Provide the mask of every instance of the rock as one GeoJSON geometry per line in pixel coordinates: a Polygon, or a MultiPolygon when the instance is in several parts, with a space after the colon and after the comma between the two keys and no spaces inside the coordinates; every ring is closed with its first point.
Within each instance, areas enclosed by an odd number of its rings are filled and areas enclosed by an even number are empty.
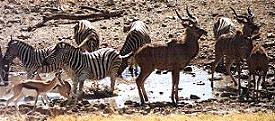
{"type": "Polygon", "coordinates": [[[201,81],[200,81],[195,84],[197,85],[205,85],[205,83],[201,81]]]}
{"type": "Polygon", "coordinates": [[[134,103],[130,100],[126,100],[128,101],[125,101],[124,105],[132,105],[134,103]]]}
{"type": "Polygon", "coordinates": [[[167,27],[167,24],[163,23],[162,26],[163,27],[167,27]]]}
{"type": "Polygon", "coordinates": [[[3,17],[0,17],[0,24],[5,24],[5,21],[3,17]]]}
{"type": "Polygon", "coordinates": [[[82,105],[86,107],[89,107],[91,104],[86,100],[80,102],[81,104],[82,105]]]}
{"type": "Polygon", "coordinates": [[[168,37],[170,38],[174,38],[174,34],[169,34],[168,37]]]}
{"type": "Polygon", "coordinates": [[[115,25],[119,25],[120,23],[121,22],[117,21],[116,20],[115,25]]]}
{"type": "Polygon", "coordinates": [[[267,33],[267,38],[275,38],[275,34],[271,33],[267,33]]]}
{"type": "Polygon", "coordinates": [[[192,104],[188,104],[184,107],[188,108],[192,108],[194,106],[192,104]]]}
{"type": "Polygon", "coordinates": [[[230,92],[224,92],[220,94],[220,97],[229,97],[237,95],[230,92]]]}
{"type": "Polygon", "coordinates": [[[196,95],[191,94],[190,97],[190,99],[200,99],[200,97],[196,95]]]}
{"type": "Polygon", "coordinates": [[[183,69],[185,70],[183,71],[188,72],[192,72],[192,67],[189,66],[183,69]]]}
{"type": "Polygon", "coordinates": [[[157,74],[161,75],[161,70],[157,70],[156,73],[157,74]]]}
{"type": "Polygon", "coordinates": [[[103,26],[99,28],[103,29],[107,29],[107,27],[105,26],[103,26]]]}

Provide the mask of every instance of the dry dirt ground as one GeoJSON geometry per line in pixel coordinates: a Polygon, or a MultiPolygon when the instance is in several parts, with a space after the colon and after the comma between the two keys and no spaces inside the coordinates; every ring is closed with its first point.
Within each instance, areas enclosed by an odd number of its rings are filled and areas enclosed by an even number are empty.
{"type": "MultiPolygon", "coordinates": [[[[93,13],[93,11],[80,9],[78,6],[83,5],[108,10],[124,10],[124,13],[119,17],[114,17],[97,21],[92,23],[97,29],[101,39],[100,44],[101,47],[111,47],[119,50],[122,46],[125,40],[127,33],[123,32],[124,27],[134,20],[143,20],[150,28],[150,35],[154,43],[160,41],[165,42],[172,38],[180,37],[184,30],[179,20],[174,12],[175,6],[175,1],[169,2],[168,3],[161,0],[155,0],[147,1],[137,0],[133,1],[129,0],[122,0],[124,1],[115,0],[115,5],[106,5],[105,1],[83,1],[63,0],[62,4],[64,12],[72,14],[93,13]]],[[[61,40],[75,44],[73,38],[73,30],[76,20],[53,20],[46,22],[44,26],[32,31],[25,31],[29,26],[33,26],[42,21],[42,17],[63,12],[53,9],[57,7],[56,1],[50,0],[0,0],[0,43],[3,51],[5,52],[4,48],[12,36],[30,44],[37,48],[42,48],[53,45],[61,40]]],[[[240,14],[246,14],[247,7],[251,5],[252,10],[256,16],[255,21],[262,25],[261,32],[261,40],[256,41],[265,46],[271,59],[271,66],[275,57],[274,53],[275,27],[274,23],[275,17],[275,0],[251,0],[247,1],[235,0],[224,0],[220,1],[212,0],[178,0],[178,7],[182,16],[187,16],[184,10],[187,5],[191,9],[192,13],[199,18],[199,23],[201,27],[208,31],[208,36],[205,36],[200,39],[200,50],[198,55],[192,63],[198,66],[206,66],[214,60],[213,48],[215,41],[213,38],[212,28],[214,23],[219,16],[226,16],[232,19],[239,29],[242,26],[233,18],[233,14],[228,7],[232,6],[240,14]]],[[[93,112],[114,113],[125,114],[139,113],[143,114],[158,113],[162,114],[179,113],[211,112],[228,113],[228,111],[243,112],[252,112],[256,111],[274,112],[274,106],[272,102],[262,104],[262,105],[251,103],[241,103],[235,100],[221,99],[212,99],[192,105],[180,105],[177,107],[173,107],[168,104],[152,104],[141,107],[136,105],[135,102],[129,102],[129,108],[117,109],[109,109],[108,104],[101,104],[94,106],[82,105],[80,109],[75,111],[67,111],[71,113],[78,112],[86,113],[93,112]],[[82,108],[87,106],[91,108],[82,108]]],[[[52,114],[46,111],[41,111],[43,115],[56,115],[63,112],[56,111],[56,113],[52,114]]],[[[20,66],[13,66],[11,71],[21,71],[20,66]]],[[[61,108],[53,110],[67,110],[61,108]]],[[[271,68],[271,73],[273,73],[271,68]]]]}

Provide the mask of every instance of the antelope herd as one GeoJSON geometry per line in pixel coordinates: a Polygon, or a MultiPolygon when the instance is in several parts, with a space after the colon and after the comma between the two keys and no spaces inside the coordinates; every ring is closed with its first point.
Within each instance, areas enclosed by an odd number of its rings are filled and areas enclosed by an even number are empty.
{"type": "MultiPolygon", "coordinates": [[[[175,8],[175,13],[181,21],[182,26],[186,29],[182,37],[177,38],[165,43],[151,43],[150,33],[146,24],[141,21],[137,21],[133,23],[128,34],[124,45],[119,54],[116,50],[109,48],[99,49],[99,43],[100,39],[95,27],[87,20],[82,20],[77,23],[74,28],[74,36],[77,46],[64,42],[60,42],[53,47],[47,49],[39,50],[21,41],[13,39],[8,43],[8,47],[5,55],[0,57],[0,67],[1,80],[6,86],[8,83],[8,74],[11,61],[16,57],[20,58],[28,74],[28,78],[33,78],[34,73],[48,73],[53,71],[57,72],[55,79],[48,81],[44,81],[40,79],[28,79],[12,87],[14,94],[12,98],[8,100],[7,105],[15,98],[15,105],[21,96],[24,89],[31,90],[36,92],[36,103],[38,95],[44,94],[57,86],[60,94],[70,99],[76,95],[78,99],[85,81],[87,79],[99,80],[108,76],[111,77],[111,91],[114,91],[115,81],[116,77],[120,75],[128,65],[128,62],[140,66],[141,70],[140,74],[136,79],[136,83],[141,103],[144,104],[148,99],[144,86],[146,78],[156,69],[172,71],[172,90],[171,99],[173,104],[177,104],[179,100],[178,94],[179,76],[180,71],[186,67],[192,59],[196,57],[199,51],[199,40],[204,34],[206,37],[208,32],[199,25],[198,18],[193,15],[189,12],[188,7],[186,7],[186,13],[188,17],[183,18],[175,8]],[[72,78],[73,83],[73,87],[71,92],[71,86],[67,81],[62,81],[59,70],[64,69],[67,74],[72,78]]],[[[242,15],[238,15],[234,9],[230,7],[237,21],[244,26],[238,31],[230,18],[224,17],[220,17],[214,25],[213,30],[215,41],[215,58],[211,68],[212,79],[210,79],[212,88],[214,88],[213,81],[215,69],[218,63],[224,58],[227,72],[240,92],[241,84],[240,75],[242,62],[246,61],[249,69],[249,75],[253,75],[253,80],[249,79],[249,88],[255,81],[253,95],[255,94],[258,100],[258,93],[261,77],[265,82],[265,78],[268,68],[269,58],[264,48],[259,44],[253,46],[253,41],[260,38],[259,30],[261,26],[254,22],[254,15],[249,6],[247,9],[247,16],[242,15]],[[238,80],[237,82],[230,70],[233,63],[237,64],[238,80]],[[255,80],[255,75],[258,75],[258,81],[255,80]]]]}

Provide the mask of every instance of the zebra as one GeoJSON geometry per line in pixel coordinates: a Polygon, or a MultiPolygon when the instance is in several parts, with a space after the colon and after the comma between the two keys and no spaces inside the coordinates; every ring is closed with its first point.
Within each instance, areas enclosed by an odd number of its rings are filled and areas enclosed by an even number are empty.
{"type": "Polygon", "coordinates": [[[89,52],[91,52],[99,49],[99,36],[96,31],[95,27],[89,21],[85,20],[80,20],[74,27],[74,37],[75,41],[78,45],[78,47],[89,52]]]}
{"type": "Polygon", "coordinates": [[[22,41],[14,39],[11,39],[8,43],[6,52],[4,56],[4,59],[8,61],[8,63],[11,63],[16,57],[19,58],[23,65],[23,66],[27,72],[27,77],[28,79],[33,78],[35,73],[44,73],[55,72],[59,71],[62,65],[58,64],[53,64],[45,66],[41,66],[42,62],[47,55],[51,52],[52,48],[53,47],[50,47],[42,49],[37,49],[26,43],[22,41]]]}
{"type": "MultiPolygon", "coordinates": [[[[79,97],[82,92],[83,85],[85,80],[88,79],[94,80],[98,80],[102,79],[106,77],[110,77],[111,79],[111,90],[112,94],[114,90],[115,80],[117,76],[117,71],[120,67],[123,56],[120,56],[118,52],[114,49],[110,48],[103,48],[93,52],[84,52],[80,49],[69,44],[70,43],[62,42],[58,42],[52,51],[52,53],[48,55],[45,59],[43,63],[43,65],[47,65],[55,63],[60,63],[60,62],[64,64],[63,68],[68,75],[69,75],[73,82],[73,91],[75,95],[79,97]]],[[[127,55],[125,56],[129,56],[131,55],[127,55]]]]}
{"type": "Polygon", "coordinates": [[[230,18],[224,17],[220,17],[216,23],[214,23],[213,31],[214,35],[214,38],[217,39],[223,34],[233,33],[235,32],[235,28],[236,28],[234,24],[230,18]]]}
{"type": "MultiPolygon", "coordinates": [[[[151,39],[148,33],[148,27],[144,22],[140,21],[136,21],[132,23],[130,29],[126,38],[126,40],[119,54],[123,56],[132,52],[135,53],[135,51],[136,51],[145,44],[150,43],[151,43],[151,39]]],[[[130,58],[123,58],[121,66],[118,71],[118,75],[121,75],[122,73],[128,65],[128,59],[130,58]]],[[[133,69],[134,68],[130,67],[130,70],[133,75],[133,69]]]]}

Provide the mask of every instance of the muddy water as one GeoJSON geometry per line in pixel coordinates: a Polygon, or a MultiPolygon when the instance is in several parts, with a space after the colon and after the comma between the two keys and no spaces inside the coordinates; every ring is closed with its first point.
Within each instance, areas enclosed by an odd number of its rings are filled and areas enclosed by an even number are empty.
{"type": "MultiPolygon", "coordinates": [[[[209,76],[208,72],[205,71],[194,66],[192,66],[192,71],[190,72],[182,72],[180,73],[179,92],[180,101],[188,102],[192,102],[196,100],[190,100],[190,95],[195,95],[199,97],[200,99],[198,100],[206,100],[210,98],[213,98],[212,90],[210,85],[209,76]]],[[[149,102],[171,102],[171,98],[172,81],[171,72],[169,72],[165,74],[156,74],[156,71],[155,71],[151,73],[151,75],[146,79],[145,83],[145,87],[149,100],[149,102]]],[[[123,79],[129,80],[127,84],[123,83],[119,83],[115,86],[119,91],[117,92],[118,96],[112,98],[107,99],[109,102],[111,99],[112,103],[115,103],[119,107],[123,107],[125,101],[129,100],[133,101],[138,102],[140,101],[137,88],[135,82],[135,78],[132,77],[126,69],[123,74],[123,79]]],[[[110,82],[108,78],[101,80],[100,84],[104,84],[108,86],[110,82]]]]}
{"type": "MultiPolygon", "coordinates": [[[[180,72],[179,92],[180,102],[184,101],[185,102],[192,102],[196,100],[190,99],[190,95],[195,95],[199,97],[198,101],[199,100],[206,100],[213,97],[212,91],[210,85],[209,77],[210,75],[205,71],[194,66],[191,65],[192,71],[188,72],[180,72]]],[[[124,81],[117,81],[116,85],[116,89],[115,93],[118,95],[112,97],[97,99],[88,99],[89,102],[93,104],[100,103],[108,103],[120,108],[124,107],[124,103],[129,100],[131,101],[138,102],[140,101],[135,81],[136,78],[132,78],[127,69],[123,73],[123,77],[124,81]]],[[[145,88],[150,102],[171,102],[170,95],[171,95],[172,81],[171,72],[164,74],[158,74],[154,70],[145,82],[145,88]]],[[[110,78],[106,78],[98,82],[102,87],[106,86],[109,87],[110,85],[110,78]]],[[[48,94],[50,99],[54,99],[61,98],[59,94],[53,92],[48,94]]],[[[19,104],[26,103],[32,103],[34,100],[26,100],[22,99],[19,104]]],[[[0,87],[0,93],[4,92],[8,88],[0,87]]],[[[4,99],[1,103],[9,97],[1,94],[1,99],[4,99]]],[[[89,83],[88,79],[85,83],[89,83]]],[[[37,103],[41,104],[41,100],[37,103]]],[[[16,78],[20,78],[17,75],[16,78]]],[[[14,76],[10,78],[15,78],[14,76]]]]}

